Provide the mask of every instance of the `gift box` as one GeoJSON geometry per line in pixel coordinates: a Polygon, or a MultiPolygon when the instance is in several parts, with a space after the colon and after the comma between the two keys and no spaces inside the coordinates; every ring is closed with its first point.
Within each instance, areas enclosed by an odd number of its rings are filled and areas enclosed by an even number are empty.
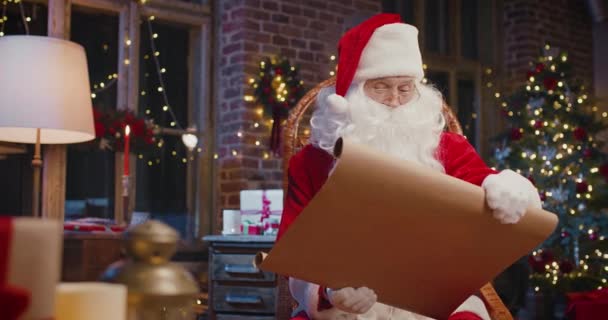
{"type": "Polygon", "coordinates": [[[68,231],[87,232],[106,232],[111,233],[115,232],[120,233],[126,230],[126,226],[122,225],[117,225],[114,220],[98,218],[80,218],[82,219],[69,220],[64,223],[64,230],[68,231]]]}
{"type": "Polygon", "coordinates": [[[242,224],[241,227],[241,233],[245,235],[261,235],[263,230],[262,231],[262,227],[258,224],[242,224]]]}
{"type": "Polygon", "coordinates": [[[568,306],[567,313],[568,319],[579,320],[604,319],[608,319],[608,288],[607,288],[586,292],[577,292],[568,294],[568,306]]]}
{"type": "Polygon", "coordinates": [[[17,217],[0,217],[0,319],[6,320],[25,319],[52,319],[54,315],[55,295],[55,288],[59,280],[62,251],[63,235],[61,228],[61,222],[55,220],[17,217]]]}
{"type": "Polygon", "coordinates": [[[244,234],[255,234],[246,232],[247,228],[244,226],[257,226],[257,228],[250,227],[254,232],[260,229],[259,234],[276,234],[280,220],[283,208],[283,190],[277,189],[272,190],[244,190],[240,192],[240,204],[241,216],[244,234]],[[272,217],[273,222],[265,221],[272,217]]]}

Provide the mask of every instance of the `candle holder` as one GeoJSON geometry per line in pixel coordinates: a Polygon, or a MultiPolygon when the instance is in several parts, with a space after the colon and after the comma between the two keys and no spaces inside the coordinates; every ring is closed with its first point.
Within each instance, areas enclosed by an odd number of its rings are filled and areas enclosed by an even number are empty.
{"type": "Polygon", "coordinates": [[[129,175],[123,175],[122,178],[122,193],[123,217],[122,221],[117,221],[118,224],[122,224],[123,222],[127,225],[130,225],[131,221],[131,216],[129,194],[130,184],[129,175]]]}
{"type": "Polygon", "coordinates": [[[103,281],[125,284],[127,286],[128,320],[194,320],[194,305],[199,289],[192,275],[182,267],[176,264],[170,263],[170,259],[176,251],[179,238],[177,231],[162,222],[151,220],[127,230],[125,234],[125,248],[129,259],[112,264],[101,277],[103,281]]]}

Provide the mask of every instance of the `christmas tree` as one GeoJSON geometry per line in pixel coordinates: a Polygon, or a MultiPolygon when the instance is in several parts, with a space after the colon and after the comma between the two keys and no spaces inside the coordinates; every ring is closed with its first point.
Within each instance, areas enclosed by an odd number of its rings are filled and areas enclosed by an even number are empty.
{"type": "Polygon", "coordinates": [[[512,169],[529,178],[538,189],[545,209],[558,214],[559,224],[554,234],[529,256],[528,261],[531,269],[530,284],[537,291],[546,290],[564,292],[593,290],[608,285],[608,238],[608,214],[603,209],[608,205],[608,162],[600,132],[606,128],[607,113],[598,111],[596,103],[585,90],[585,86],[573,76],[567,53],[545,45],[537,61],[530,63],[530,69],[525,76],[527,82],[511,96],[503,97],[497,92],[496,97],[507,123],[507,130],[494,139],[494,155],[491,162],[496,169],[512,169]]]}

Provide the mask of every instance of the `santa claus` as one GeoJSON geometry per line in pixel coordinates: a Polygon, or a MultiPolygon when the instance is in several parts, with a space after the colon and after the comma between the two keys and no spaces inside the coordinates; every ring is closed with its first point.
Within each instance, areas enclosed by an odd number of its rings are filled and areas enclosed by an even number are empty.
{"type": "MultiPolygon", "coordinates": [[[[402,22],[397,14],[379,14],[348,31],[339,42],[339,60],[336,86],[326,88],[319,93],[316,108],[311,119],[311,143],[290,159],[288,171],[289,185],[279,234],[280,238],[325,182],[336,162],[332,154],[335,143],[339,137],[346,137],[397,158],[422,164],[433,169],[482,187],[485,191],[487,204],[493,211],[494,217],[503,223],[515,223],[522,217],[529,206],[541,206],[539,194],[529,180],[508,169],[499,173],[487,167],[464,136],[445,132],[445,120],[442,112],[443,98],[438,90],[421,82],[424,75],[416,28],[402,22]]],[[[294,314],[304,319],[423,319],[426,317],[377,302],[377,296],[371,288],[326,288],[290,277],[290,292],[299,305],[294,314]]],[[[482,299],[473,294],[452,315],[449,319],[490,319],[482,299]]]]}

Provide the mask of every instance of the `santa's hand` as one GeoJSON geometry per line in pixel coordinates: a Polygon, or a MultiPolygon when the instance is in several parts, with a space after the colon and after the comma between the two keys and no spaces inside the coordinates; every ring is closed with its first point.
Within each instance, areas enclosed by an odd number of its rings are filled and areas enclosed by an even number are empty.
{"type": "Polygon", "coordinates": [[[512,224],[516,223],[525,215],[527,208],[533,206],[537,208],[541,208],[541,201],[537,190],[529,180],[511,170],[505,170],[497,174],[490,175],[485,178],[482,185],[486,195],[486,201],[488,205],[493,211],[494,217],[504,224],[512,224]]]}
{"type": "Polygon", "coordinates": [[[338,309],[345,312],[355,314],[363,314],[369,311],[377,301],[377,297],[373,290],[366,287],[362,287],[356,288],[348,287],[337,290],[328,290],[328,299],[331,304],[338,309]]]}

